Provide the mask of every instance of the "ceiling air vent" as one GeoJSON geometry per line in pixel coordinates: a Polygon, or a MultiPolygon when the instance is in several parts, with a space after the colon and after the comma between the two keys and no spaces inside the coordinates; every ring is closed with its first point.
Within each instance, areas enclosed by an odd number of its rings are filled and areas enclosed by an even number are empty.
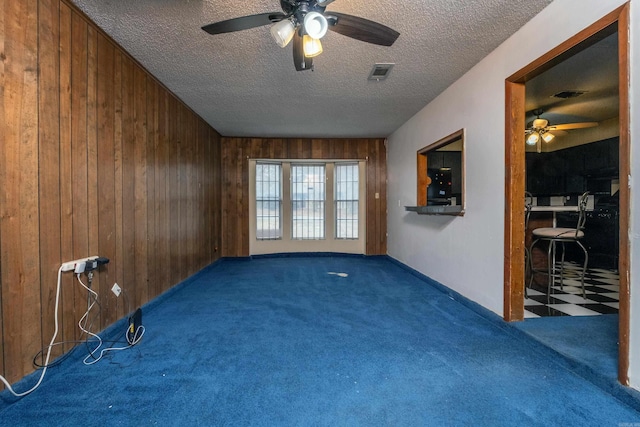
{"type": "Polygon", "coordinates": [[[571,91],[562,91],[557,93],[552,96],[554,97],[564,99],[574,98],[582,95],[586,93],[585,91],[577,91],[573,90],[571,91]]]}
{"type": "Polygon", "coordinates": [[[390,73],[392,68],[396,64],[390,63],[376,63],[373,67],[369,75],[368,80],[379,81],[386,79],[390,73]]]}

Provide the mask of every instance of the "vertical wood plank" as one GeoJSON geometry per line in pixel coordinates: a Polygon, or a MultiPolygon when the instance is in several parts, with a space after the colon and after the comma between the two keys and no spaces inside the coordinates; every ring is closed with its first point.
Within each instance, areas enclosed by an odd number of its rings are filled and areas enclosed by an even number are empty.
{"type": "Polygon", "coordinates": [[[240,253],[248,255],[249,253],[249,185],[248,181],[249,175],[248,147],[244,146],[241,155],[241,193],[240,197],[241,215],[239,215],[241,222],[242,232],[240,233],[241,237],[240,253]]]}
{"type": "Polygon", "coordinates": [[[138,293],[137,288],[143,285],[136,281],[137,277],[136,272],[137,267],[136,250],[136,214],[135,189],[136,185],[135,178],[136,160],[135,139],[136,135],[135,120],[136,115],[134,94],[135,84],[134,65],[130,58],[123,56],[122,61],[122,172],[122,237],[123,257],[122,261],[123,277],[122,287],[128,300],[126,310],[131,312],[138,304],[137,297],[138,293]]]}
{"type": "Polygon", "coordinates": [[[221,231],[222,249],[221,247],[223,257],[231,256],[231,242],[230,238],[231,234],[230,226],[230,222],[232,214],[231,203],[231,193],[229,185],[228,175],[232,172],[232,165],[228,162],[230,161],[231,149],[232,144],[235,144],[236,138],[223,138],[221,151],[222,157],[222,164],[226,166],[221,171],[221,184],[222,218],[222,227],[221,231]]]}
{"type": "Polygon", "coordinates": [[[290,139],[292,140],[288,140],[288,149],[289,155],[291,159],[302,159],[303,157],[302,146],[302,141],[299,139],[290,139]]]}
{"type": "Polygon", "coordinates": [[[325,145],[322,140],[316,139],[312,139],[311,142],[311,158],[316,159],[323,159],[324,157],[323,148],[325,145]]]}
{"type": "Polygon", "coordinates": [[[133,203],[135,227],[134,236],[134,248],[135,268],[133,276],[135,281],[135,307],[140,306],[148,299],[147,252],[147,158],[146,151],[147,147],[146,98],[146,76],[139,66],[133,65],[133,94],[134,116],[133,120],[134,132],[131,142],[134,157],[132,174],[134,182],[133,203]]]}
{"type": "Polygon", "coordinates": [[[378,164],[376,176],[379,196],[376,200],[376,208],[378,212],[378,239],[379,243],[374,254],[387,254],[387,149],[384,139],[378,139],[376,142],[378,146],[378,164]]]}
{"type": "Polygon", "coordinates": [[[180,256],[180,205],[179,168],[180,164],[179,153],[178,120],[178,105],[177,100],[173,97],[169,97],[169,153],[168,152],[169,159],[169,209],[170,239],[171,243],[170,248],[170,260],[171,283],[177,283],[180,279],[180,272],[179,268],[181,263],[180,256]]]}
{"type": "MultiPolygon", "coordinates": [[[[99,249],[99,236],[98,229],[99,225],[98,204],[98,172],[97,121],[97,75],[98,71],[97,32],[93,26],[88,25],[87,32],[87,128],[86,132],[87,172],[87,221],[88,247],[87,256],[100,256],[99,249]]],[[[93,332],[99,332],[102,328],[103,323],[102,316],[102,310],[91,311],[94,321],[93,332]]],[[[101,271],[96,271],[93,277],[92,289],[100,295],[104,295],[100,280],[101,271]]]]}
{"type": "Polygon", "coordinates": [[[184,115],[183,119],[185,124],[183,131],[185,144],[182,146],[185,148],[184,171],[184,180],[182,188],[184,213],[183,218],[184,219],[182,233],[185,239],[184,253],[185,259],[185,275],[188,276],[194,272],[194,243],[195,236],[192,229],[194,222],[193,212],[194,210],[194,184],[193,151],[193,130],[192,121],[185,107],[183,111],[184,115]]]}
{"type": "Polygon", "coordinates": [[[146,153],[147,181],[146,201],[147,203],[147,267],[148,295],[159,295],[160,288],[157,277],[158,253],[158,240],[156,232],[157,228],[156,225],[157,217],[156,202],[155,177],[156,169],[155,160],[158,141],[158,126],[157,117],[158,107],[157,102],[158,86],[156,82],[151,79],[147,79],[147,104],[146,108],[147,124],[147,149],[146,153]]]}
{"type": "Polygon", "coordinates": [[[247,140],[245,139],[236,147],[235,158],[234,157],[235,174],[234,181],[232,185],[234,191],[235,207],[235,216],[234,220],[235,224],[234,243],[234,250],[235,256],[246,256],[249,254],[242,252],[243,240],[246,233],[244,229],[243,218],[246,214],[243,208],[243,198],[244,194],[243,181],[243,165],[244,161],[243,154],[247,140]]]}
{"type": "Polygon", "coordinates": [[[3,185],[0,191],[0,226],[2,238],[0,252],[2,259],[2,314],[4,362],[6,377],[11,381],[19,378],[20,374],[31,369],[31,358],[39,349],[42,338],[40,318],[41,314],[38,197],[38,167],[37,28],[37,0],[27,0],[18,2],[12,1],[4,3],[4,52],[4,78],[3,92],[4,110],[4,140],[0,149],[0,181],[3,185]]]}
{"type": "Polygon", "coordinates": [[[250,152],[249,154],[250,158],[258,159],[259,158],[263,158],[266,156],[262,153],[263,141],[263,140],[259,138],[251,138],[249,143],[250,147],[250,152]]]}
{"type": "MultiPolygon", "coordinates": [[[[113,76],[114,98],[114,189],[115,203],[114,207],[115,211],[115,244],[116,248],[115,257],[115,265],[110,267],[112,270],[115,266],[115,278],[117,282],[126,293],[124,286],[125,280],[125,259],[123,218],[124,214],[123,202],[124,188],[123,135],[123,56],[121,52],[116,50],[114,53],[114,72],[113,76]]],[[[112,311],[115,318],[120,318],[128,309],[125,304],[125,298],[129,296],[125,293],[116,302],[115,310],[112,311]]]]}
{"type": "MultiPolygon", "coordinates": [[[[38,101],[39,131],[38,141],[39,165],[39,181],[40,227],[45,227],[47,231],[40,234],[40,277],[42,314],[43,346],[47,345],[54,332],[55,301],[58,270],[61,264],[60,191],[60,168],[59,83],[59,0],[40,0],[38,49],[39,53],[39,97],[38,101]]],[[[62,353],[62,346],[52,348],[51,356],[55,358],[62,353]]]]}
{"type": "Polygon", "coordinates": [[[288,157],[288,148],[283,139],[278,139],[274,140],[269,140],[269,146],[272,147],[271,152],[273,156],[269,158],[280,159],[284,159],[288,157]]]}
{"type": "Polygon", "coordinates": [[[185,117],[185,109],[183,105],[177,104],[178,109],[177,116],[179,118],[177,123],[178,131],[178,189],[179,193],[177,194],[178,202],[179,217],[178,226],[178,234],[179,262],[176,268],[178,270],[180,277],[184,277],[187,273],[187,269],[186,256],[187,252],[186,248],[187,242],[187,224],[186,197],[182,196],[186,194],[187,189],[186,176],[186,148],[187,142],[185,136],[185,131],[186,125],[184,121],[185,117]]]}
{"type": "Polygon", "coordinates": [[[213,175],[212,182],[213,190],[213,194],[211,203],[214,203],[213,216],[214,226],[213,224],[214,241],[213,245],[214,257],[216,260],[222,255],[222,220],[223,216],[222,211],[223,207],[222,182],[222,139],[213,129],[209,128],[208,134],[209,142],[212,148],[210,159],[210,168],[209,173],[213,175]]]}
{"type": "Polygon", "coordinates": [[[358,155],[358,140],[356,139],[352,139],[347,141],[347,153],[348,153],[345,158],[348,159],[357,159],[358,155]]]}
{"type": "Polygon", "coordinates": [[[204,242],[200,252],[206,257],[204,265],[209,264],[214,261],[214,247],[215,245],[213,229],[213,212],[216,201],[213,198],[212,186],[213,176],[211,165],[211,155],[212,149],[209,138],[209,134],[206,123],[203,120],[200,124],[200,132],[202,140],[202,151],[201,178],[203,190],[202,199],[204,215],[204,242]]]}
{"type": "Polygon", "coordinates": [[[99,283],[103,328],[117,320],[116,315],[116,297],[110,291],[111,286],[117,281],[116,275],[117,263],[116,259],[115,180],[114,129],[115,123],[114,50],[112,45],[104,36],[98,35],[97,116],[98,121],[97,134],[97,151],[98,159],[97,170],[98,240],[98,249],[99,255],[109,258],[111,262],[99,273],[99,283]]]}
{"type": "MultiPolygon", "coordinates": [[[[75,259],[73,252],[73,191],[72,168],[72,143],[71,84],[72,56],[71,39],[72,35],[71,24],[71,9],[61,2],[60,7],[60,38],[59,43],[60,59],[60,89],[59,93],[60,105],[60,139],[59,143],[60,149],[60,197],[61,211],[60,215],[61,257],[63,262],[75,259]]],[[[74,314],[74,282],[72,274],[64,274],[62,278],[62,285],[60,301],[62,315],[61,324],[61,341],[74,341],[77,327],[74,314]]],[[[67,350],[73,345],[64,345],[62,349],[67,350]]]]}
{"type": "Polygon", "coordinates": [[[366,243],[367,247],[366,252],[368,254],[377,252],[378,244],[378,237],[376,233],[377,229],[378,214],[376,208],[375,192],[377,191],[378,181],[377,183],[378,155],[376,145],[374,141],[367,141],[369,160],[372,167],[367,168],[367,174],[366,178],[367,182],[367,199],[366,203],[367,207],[367,221],[366,232],[367,236],[366,243]]]}
{"type": "Polygon", "coordinates": [[[168,132],[168,110],[169,100],[167,92],[163,90],[159,92],[158,121],[158,126],[159,132],[157,149],[155,151],[155,198],[157,247],[157,262],[156,267],[158,271],[157,280],[159,281],[158,294],[167,290],[171,284],[170,277],[170,251],[169,244],[170,240],[169,193],[169,169],[168,146],[170,142],[168,132]]]}
{"type": "Polygon", "coordinates": [[[207,246],[209,239],[210,225],[208,219],[210,208],[209,204],[205,202],[206,187],[204,183],[204,171],[206,167],[206,160],[205,143],[206,129],[203,122],[197,118],[194,123],[197,135],[197,149],[195,157],[197,172],[197,205],[195,211],[198,221],[193,231],[198,239],[198,245],[196,249],[197,261],[197,271],[210,263],[210,259],[208,255],[207,246]]]}
{"type": "MultiPolygon", "coordinates": [[[[89,250],[88,213],[88,154],[87,150],[88,82],[88,25],[77,12],[72,12],[71,21],[71,46],[72,50],[71,73],[71,116],[72,120],[71,135],[72,189],[73,259],[90,256],[89,250]]],[[[86,311],[87,301],[86,291],[74,280],[72,287],[74,291],[74,303],[75,313],[80,313],[86,311]]],[[[80,339],[82,334],[79,328],[74,328],[75,339],[80,339]]]]}

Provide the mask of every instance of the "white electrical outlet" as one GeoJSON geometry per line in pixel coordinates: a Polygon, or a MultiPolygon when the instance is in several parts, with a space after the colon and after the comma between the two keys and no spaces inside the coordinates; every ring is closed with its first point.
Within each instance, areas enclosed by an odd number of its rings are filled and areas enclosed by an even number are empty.
{"type": "Polygon", "coordinates": [[[116,283],[114,283],[113,287],[111,289],[112,291],[115,295],[117,297],[120,295],[121,291],[121,290],[120,286],[116,283]]]}

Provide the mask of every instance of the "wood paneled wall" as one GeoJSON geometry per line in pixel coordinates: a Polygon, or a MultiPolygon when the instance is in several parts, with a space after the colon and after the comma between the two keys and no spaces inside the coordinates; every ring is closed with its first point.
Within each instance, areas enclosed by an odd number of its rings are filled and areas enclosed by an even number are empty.
{"type": "Polygon", "coordinates": [[[386,150],[383,139],[284,139],[262,138],[226,138],[222,138],[223,186],[222,241],[223,255],[228,257],[249,256],[249,206],[248,159],[367,159],[367,217],[366,254],[371,255],[387,254],[386,241],[387,208],[386,203],[386,150]]]}
{"type": "MultiPolygon", "coordinates": [[[[62,262],[93,255],[108,257],[111,262],[94,276],[93,288],[100,295],[101,313],[92,326],[97,332],[218,258],[221,245],[221,140],[219,135],[151,76],[74,7],[61,0],[0,0],[0,45],[1,53],[0,132],[0,373],[12,382],[33,371],[32,358],[51,338],[54,328],[54,307],[58,268],[62,262]],[[125,292],[117,299],[110,290],[116,281],[125,292]]],[[[70,273],[63,273],[59,342],[80,339],[77,321],[86,309],[87,297],[70,273]]],[[[54,357],[64,349],[56,347],[54,357]]]]}

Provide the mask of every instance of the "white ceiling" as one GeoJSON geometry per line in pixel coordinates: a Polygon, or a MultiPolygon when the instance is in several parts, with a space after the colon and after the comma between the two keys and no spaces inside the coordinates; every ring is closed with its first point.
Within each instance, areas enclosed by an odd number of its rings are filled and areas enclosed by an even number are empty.
{"type": "Polygon", "coordinates": [[[224,136],[298,137],[385,137],[389,135],[547,5],[552,0],[422,0],[416,1],[336,0],[326,10],[355,15],[379,22],[400,32],[400,36],[392,47],[384,47],[361,42],[330,31],[323,39],[324,54],[314,59],[314,71],[297,72],[293,65],[291,44],[281,50],[270,36],[268,26],[233,33],[208,35],[200,27],[213,22],[259,13],[280,11],[279,0],[230,1],[226,0],[71,0],[85,13],[165,85],[224,136]],[[374,63],[396,63],[387,80],[379,82],[367,81],[374,63]]]}

